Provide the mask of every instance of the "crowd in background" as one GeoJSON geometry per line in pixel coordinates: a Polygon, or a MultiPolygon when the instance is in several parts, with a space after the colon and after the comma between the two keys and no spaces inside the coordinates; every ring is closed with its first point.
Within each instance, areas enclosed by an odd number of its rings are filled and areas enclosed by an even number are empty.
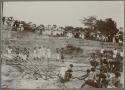
{"type": "Polygon", "coordinates": [[[83,80],[83,84],[81,85],[81,89],[82,88],[87,85],[92,87],[99,88],[119,88],[123,86],[123,83],[120,78],[122,78],[121,76],[123,72],[123,51],[118,52],[117,49],[115,49],[111,51],[106,50],[103,48],[98,52],[92,53],[89,59],[88,59],[90,63],[90,68],[86,70],[86,74],[83,75],[79,77],[75,76],[73,76],[73,64],[71,64],[70,63],[69,68],[68,68],[64,70],[64,68],[61,72],[60,81],[63,83],[67,82],[65,81],[70,81],[70,79],[72,79],[76,78],[80,80],[83,80]]]}
{"type": "Polygon", "coordinates": [[[115,88],[117,87],[121,87],[122,81],[120,80],[121,76],[121,74],[123,71],[123,57],[124,55],[123,50],[119,52],[117,51],[119,50],[115,49],[111,51],[105,50],[103,47],[100,51],[100,52],[93,53],[89,59],[90,65],[91,65],[91,69],[88,69],[87,71],[87,75],[89,76],[85,77],[84,75],[83,79],[86,79],[86,82],[80,87],[82,87],[86,84],[93,82],[93,87],[95,84],[95,87],[107,88],[111,88],[111,87],[115,88]]]}
{"type": "Polygon", "coordinates": [[[123,32],[122,34],[119,30],[115,35],[107,35],[109,36],[104,35],[100,32],[99,31],[97,32],[89,30],[85,29],[87,28],[77,27],[67,26],[63,27],[59,26],[59,27],[56,25],[46,25],[48,26],[42,25],[38,25],[38,27],[35,23],[34,25],[32,22],[25,23],[27,22],[19,20],[14,20],[14,18],[12,17],[3,17],[2,19],[3,25],[7,25],[8,27],[10,26],[12,27],[11,30],[18,31],[28,31],[38,33],[40,35],[44,35],[58,37],[63,37],[74,38],[78,38],[90,40],[100,41],[107,42],[119,43],[119,45],[122,45],[123,43],[123,32]]]}

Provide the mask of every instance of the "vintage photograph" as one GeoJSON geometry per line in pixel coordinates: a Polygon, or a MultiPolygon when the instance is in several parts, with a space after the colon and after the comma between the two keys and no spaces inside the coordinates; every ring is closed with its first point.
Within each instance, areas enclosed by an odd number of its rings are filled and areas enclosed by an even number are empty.
{"type": "Polygon", "coordinates": [[[1,33],[1,61],[2,59],[1,68],[1,88],[10,89],[69,89],[92,88],[124,88],[124,40],[123,38],[124,34],[124,1],[39,1],[27,2],[29,1],[16,2],[3,2],[2,14],[1,21],[2,28],[1,33]]]}

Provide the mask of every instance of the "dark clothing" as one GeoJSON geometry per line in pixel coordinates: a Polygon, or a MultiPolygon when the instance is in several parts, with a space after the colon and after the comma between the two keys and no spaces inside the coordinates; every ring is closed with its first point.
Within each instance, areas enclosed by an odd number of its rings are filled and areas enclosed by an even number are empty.
{"type": "Polygon", "coordinates": [[[65,73],[64,79],[65,81],[69,81],[72,76],[71,72],[74,72],[70,69],[68,69],[65,73]]]}

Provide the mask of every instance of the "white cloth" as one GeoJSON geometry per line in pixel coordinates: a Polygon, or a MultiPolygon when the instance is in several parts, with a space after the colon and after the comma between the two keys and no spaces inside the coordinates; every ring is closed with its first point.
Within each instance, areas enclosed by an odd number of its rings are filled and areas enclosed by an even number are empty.
{"type": "Polygon", "coordinates": [[[32,51],[34,52],[33,55],[36,59],[37,55],[37,50],[32,51]]]}
{"type": "Polygon", "coordinates": [[[113,52],[114,55],[117,55],[117,52],[119,51],[115,50],[113,52]]]}
{"type": "Polygon", "coordinates": [[[104,49],[101,49],[101,54],[105,53],[104,52],[104,49]]]}
{"type": "Polygon", "coordinates": [[[65,71],[68,69],[65,67],[61,67],[59,74],[62,75],[60,76],[64,78],[65,74],[65,71]]]}
{"type": "Polygon", "coordinates": [[[73,37],[72,33],[69,33],[66,35],[70,38],[72,38],[73,37]]]}
{"type": "Polygon", "coordinates": [[[124,52],[120,52],[120,56],[123,57],[124,56],[124,52]]]}
{"type": "Polygon", "coordinates": [[[114,53],[113,58],[116,58],[116,55],[114,53]]]}
{"type": "Polygon", "coordinates": [[[46,48],[42,48],[42,53],[43,57],[46,57],[46,52],[47,54],[46,48]]]}
{"type": "Polygon", "coordinates": [[[115,43],[115,37],[113,37],[113,43],[115,43]]]}
{"type": "Polygon", "coordinates": [[[86,78],[89,79],[94,80],[94,77],[96,80],[96,72],[90,72],[89,76],[86,78]]]}
{"type": "Polygon", "coordinates": [[[41,58],[42,53],[41,49],[38,49],[38,58],[41,58]]]}
{"type": "Polygon", "coordinates": [[[49,49],[47,49],[47,58],[51,58],[51,50],[49,49]]]}
{"type": "Polygon", "coordinates": [[[61,57],[59,53],[56,54],[56,59],[59,60],[60,60],[61,57]]]}
{"type": "Polygon", "coordinates": [[[119,43],[122,43],[122,40],[119,39],[119,43]]]}
{"type": "Polygon", "coordinates": [[[8,54],[11,54],[12,50],[13,49],[7,49],[8,54]]]}
{"type": "Polygon", "coordinates": [[[22,56],[23,60],[25,60],[27,59],[27,55],[22,55],[23,57],[22,56]]]}
{"type": "Polygon", "coordinates": [[[22,25],[20,29],[21,29],[22,32],[24,29],[24,27],[22,25]]]}
{"type": "Polygon", "coordinates": [[[11,52],[12,54],[12,49],[9,49],[8,47],[7,52],[7,57],[10,59],[12,59],[12,55],[11,52]]]}
{"type": "Polygon", "coordinates": [[[64,79],[65,73],[66,71],[70,69],[71,70],[73,69],[69,66],[65,66],[67,67],[61,67],[60,72],[61,77],[63,77],[64,79]]]}
{"type": "Polygon", "coordinates": [[[80,36],[83,40],[85,38],[84,34],[81,34],[80,36]]]}

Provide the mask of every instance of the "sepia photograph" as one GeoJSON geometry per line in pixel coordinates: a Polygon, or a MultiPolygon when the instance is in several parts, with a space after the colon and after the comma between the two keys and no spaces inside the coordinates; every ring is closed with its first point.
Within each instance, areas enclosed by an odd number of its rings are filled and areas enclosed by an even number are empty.
{"type": "Polygon", "coordinates": [[[16,2],[12,1],[6,1],[2,2],[2,16],[0,17],[1,23],[1,41],[0,39],[1,44],[0,48],[1,58],[1,88],[6,89],[69,89],[73,89],[96,88],[124,88],[124,25],[124,0],[122,1],[31,1],[20,1],[16,2]]]}

